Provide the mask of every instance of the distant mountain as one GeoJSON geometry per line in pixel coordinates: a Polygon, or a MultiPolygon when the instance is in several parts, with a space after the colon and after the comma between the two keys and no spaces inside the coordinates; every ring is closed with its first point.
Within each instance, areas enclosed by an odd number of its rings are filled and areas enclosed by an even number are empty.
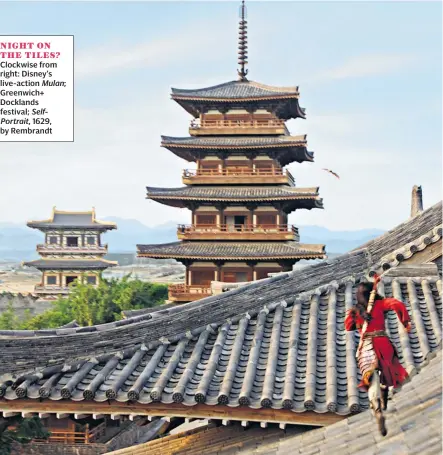
{"type": "Polygon", "coordinates": [[[304,243],[320,243],[326,245],[326,251],[329,253],[344,253],[358,247],[366,242],[383,234],[385,231],[378,229],[367,229],[351,231],[332,231],[320,226],[308,226],[299,226],[300,239],[304,243]]]}
{"type": "MultiPolygon", "coordinates": [[[[107,233],[103,237],[103,242],[108,243],[110,253],[136,253],[136,244],[167,243],[177,241],[176,232],[177,223],[172,221],[153,227],[146,226],[138,220],[109,217],[105,219],[117,222],[118,229],[107,233]]],[[[307,226],[299,226],[300,235],[302,243],[315,243],[326,244],[327,253],[336,254],[343,253],[353,249],[366,242],[384,233],[383,229],[369,229],[349,231],[333,231],[320,226],[307,226]]],[[[0,223],[0,261],[14,261],[18,262],[38,258],[35,249],[36,245],[42,242],[44,236],[38,231],[27,228],[24,224],[12,223],[0,223]]]]}
{"type": "Polygon", "coordinates": [[[117,229],[106,233],[103,237],[103,242],[108,243],[110,252],[136,252],[136,244],[167,243],[177,241],[176,233],[177,231],[177,223],[171,222],[152,227],[146,226],[139,221],[134,219],[125,219],[114,217],[109,217],[105,220],[114,221],[117,225],[117,229]]]}
{"type": "Polygon", "coordinates": [[[29,228],[25,225],[13,223],[0,223],[0,260],[18,262],[28,260],[36,259],[38,256],[35,251],[37,243],[41,243],[44,237],[42,233],[38,231],[29,228]]]}

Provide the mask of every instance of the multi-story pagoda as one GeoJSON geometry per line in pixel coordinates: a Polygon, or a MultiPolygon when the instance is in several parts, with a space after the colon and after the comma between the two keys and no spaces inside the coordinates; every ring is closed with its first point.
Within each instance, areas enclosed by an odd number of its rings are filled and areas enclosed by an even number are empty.
{"type": "Polygon", "coordinates": [[[284,167],[293,162],[313,161],[313,154],[307,150],[306,136],[291,136],[285,124],[288,119],[305,118],[305,110],[299,106],[299,87],[272,87],[246,79],[247,49],[245,7],[243,2],[241,9],[239,52],[239,80],[197,90],[172,89],[172,98],[194,117],[189,130],[190,137],[162,137],[162,146],[188,162],[196,162],[197,170],[183,170],[183,183],[187,186],[179,188],[146,188],[148,198],[170,206],[186,208],[192,211],[192,223],[178,226],[179,242],[160,245],[138,245],[138,257],[161,258],[174,258],[186,266],[185,284],[169,286],[169,300],[184,302],[198,299],[211,293],[211,281],[232,282],[244,282],[266,278],[268,274],[290,270],[299,259],[325,258],[325,245],[300,244],[297,228],[288,224],[288,214],[298,209],[322,208],[322,201],[319,197],[318,187],[302,188],[296,186],[294,177],[284,167]]]}
{"type": "Polygon", "coordinates": [[[59,211],[54,207],[51,218],[47,220],[27,222],[27,226],[42,231],[45,235],[44,244],[37,245],[37,251],[42,258],[23,264],[34,267],[42,272],[42,282],[35,287],[35,293],[44,298],[53,298],[61,294],[69,294],[70,287],[77,282],[82,282],[94,285],[98,285],[102,271],[118,263],[106,260],[102,257],[109,251],[107,245],[101,243],[101,234],[109,230],[116,229],[116,224],[112,222],[103,222],[96,219],[95,210],[84,212],[71,212],[59,211]]]}

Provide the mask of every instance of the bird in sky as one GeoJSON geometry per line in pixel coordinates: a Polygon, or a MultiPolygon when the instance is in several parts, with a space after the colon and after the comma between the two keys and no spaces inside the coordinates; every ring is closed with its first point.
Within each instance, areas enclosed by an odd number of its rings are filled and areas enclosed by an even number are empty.
{"type": "Polygon", "coordinates": [[[340,176],[336,173],[329,169],[323,168],[323,171],[324,169],[327,173],[328,172],[333,175],[339,179],[340,179],[340,176]]]}

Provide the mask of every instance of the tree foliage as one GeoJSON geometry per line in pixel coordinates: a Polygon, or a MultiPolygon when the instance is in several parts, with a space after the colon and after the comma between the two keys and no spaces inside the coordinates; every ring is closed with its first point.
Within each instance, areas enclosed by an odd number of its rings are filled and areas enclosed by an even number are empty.
{"type": "Polygon", "coordinates": [[[48,439],[49,434],[38,417],[26,418],[15,417],[11,418],[0,418],[0,454],[5,455],[9,455],[14,444],[26,444],[35,439],[48,439]]]}
{"type": "Polygon", "coordinates": [[[21,320],[15,315],[11,304],[0,316],[0,329],[7,330],[16,329],[35,330],[45,328],[55,328],[75,320],[83,326],[112,322],[121,319],[123,310],[129,310],[153,307],[164,303],[167,297],[167,286],[133,279],[129,275],[121,279],[102,279],[97,287],[86,284],[78,283],[67,297],[56,300],[52,308],[34,317],[27,315],[21,320]]]}

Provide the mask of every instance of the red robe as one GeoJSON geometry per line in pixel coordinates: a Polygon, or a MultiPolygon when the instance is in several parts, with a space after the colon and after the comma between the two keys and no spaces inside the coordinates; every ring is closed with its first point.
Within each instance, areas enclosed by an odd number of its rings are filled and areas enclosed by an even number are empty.
{"type": "MultiPolygon", "coordinates": [[[[378,359],[381,376],[380,380],[382,385],[397,387],[403,383],[408,377],[408,373],[400,363],[396,350],[387,336],[373,337],[373,347],[378,359]]],[[[380,300],[376,300],[372,309],[371,314],[372,318],[367,327],[366,333],[385,330],[385,313],[390,310],[395,311],[401,323],[406,327],[410,321],[408,312],[404,304],[399,300],[392,298],[387,298],[380,300]]],[[[350,331],[358,329],[361,334],[364,320],[359,313],[349,309],[345,319],[345,330],[350,331]]],[[[365,379],[358,386],[367,390],[369,384],[365,379]]]]}

